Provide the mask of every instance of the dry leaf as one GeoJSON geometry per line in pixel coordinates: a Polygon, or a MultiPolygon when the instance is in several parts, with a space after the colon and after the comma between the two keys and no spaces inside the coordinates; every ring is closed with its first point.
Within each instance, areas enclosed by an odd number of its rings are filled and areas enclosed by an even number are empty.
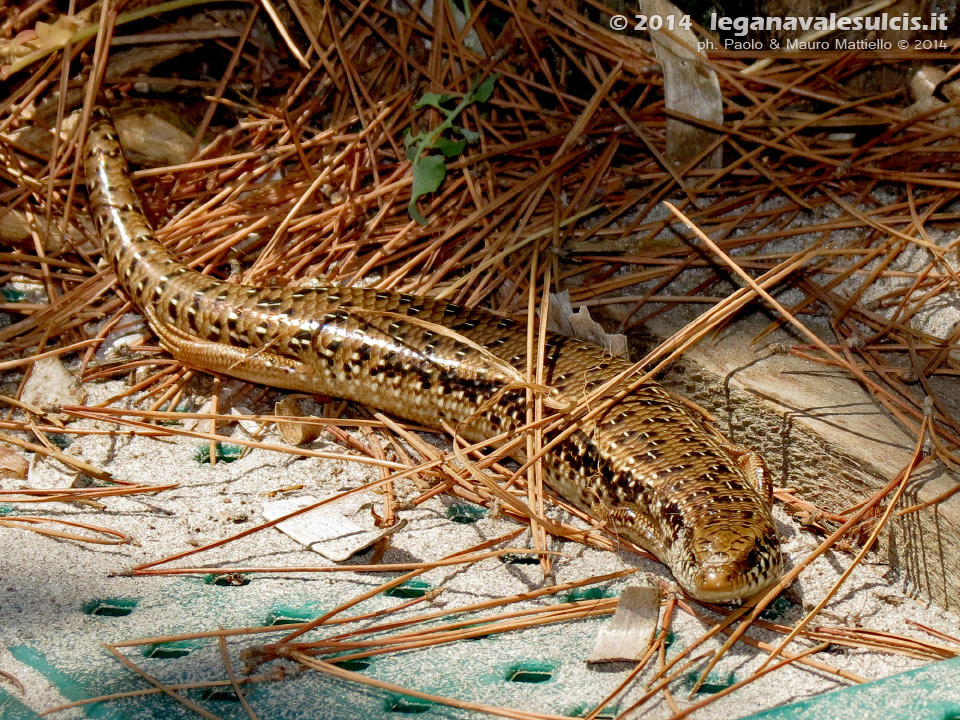
{"type": "Polygon", "coordinates": [[[549,300],[550,304],[550,313],[548,319],[548,329],[553,332],[600,345],[609,353],[621,357],[628,357],[628,343],[625,335],[608,333],[591,317],[588,308],[582,307],[574,314],[571,304],[568,290],[560,293],[551,293],[549,300]]]}
{"type": "Polygon", "coordinates": [[[183,164],[189,160],[189,153],[193,140],[192,136],[172,123],[159,112],[155,112],[145,108],[141,108],[115,116],[116,125],[123,145],[132,162],[150,167],[183,164]]]}
{"type": "MultiPolygon", "coordinates": [[[[368,509],[381,499],[376,493],[364,492],[344,497],[278,523],[275,527],[309,549],[335,562],[342,562],[387,536],[401,529],[406,525],[406,521],[401,521],[384,530],[377,528],[368,509]]],[[[306,496],[284,498],[264,503],[262,512],[265,519],[270,521],[318,502],[317,498],[306,496]]]]}
{"type": "Polygon", "coordinates": [[[85,402],[87,394],[78,381],[58,357],[48,357],[34,362],[31,374],[24,387],[21,398],[24,402],[50,412],[50,417],[64,423],[70,420],[71,416],[55,412],[63,405],[80,405],[85,402]]]}
{"type": "Polygon", "coordinates": [[[660,588],[656,586],[647,587],[630,586],[621,593],[614,616],[599,630],[593,651],[585,662],[591,663],[633,661],[645,653],[654,640],[660,608],[660,588]]]}
{"type": "Polygon", "coordinates": [[[0,446],[0,478],[5,479],[16,479],[21,480],[27,477],[29,466],[29,462],[19,453],[11,449],[4,446],[0,446]]]}
{"type": "MultiPolygon", "coordinates": [[[[300,445],[311,442],[319,437],[322,432],[322,426],[315,424],[310,424],[299,422],[287,422],[277,421],[277,428],[284,441],[291,445],[300,445]]],[[[295,397],[287,396],[275,404],[275,414],[279,416],[292,417],[305,417],[295,397]]]]}
{"type": "MultiPolygon", "coordinates": [[[[673,17],[675,22],[666,26],[674,29],[648,30],[656,55],[663,70],[665,102],[666,109],[704,120],[713,125],[723,125],[723,98],[716,73],[703,56],[694,50],[699,40],[692,30],[682,26],[683,13],[668,0],[641,0],[642,11],[649,17],[673,17]]],[[[669,116],[666,119],[666,157],[678,167],[700,155],[718,139],[715,132],[669,116]]],[[[718,147],[699,163],[697,167],[719,169],[722,165],[722,148],[718,147]]]]}
{"type": "Polygon", "coordinates": [[[41,21],[37,22],[35,27],[36,33],[42,48],[47,49],[53,49],[63,47],[73,36],[81,25],[73,18],[62,14],[52,25],[41,21]]]}

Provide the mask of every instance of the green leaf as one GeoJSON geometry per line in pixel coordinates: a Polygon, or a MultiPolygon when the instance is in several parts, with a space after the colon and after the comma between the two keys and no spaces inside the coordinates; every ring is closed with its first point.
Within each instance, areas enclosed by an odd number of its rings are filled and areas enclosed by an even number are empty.
{"type": "Polygon", "coordinates": [[[422,226],[426,226],[428,223],[427,219],[425,218],[416,206],[415,201],[411,201],[411,202],[408,206],[408,213],[412,219],[413,219],[422,226]]]}
{"type": "Polygon", "coordinates": [[[464,150],[466,143],[464,140],[455,141],[440,137],[436,141],[435,145],[446,158],[453,158],[459,156],[464,150]]]}
{"type": "Polygon", "coordinates": [[[414,108],[419,109],[428,106],[430,106],[442,111],[447,111],[441,105],[455,99],[456,96],[431,92],[425,92],[417,102],[414,108]]]}
{"type": "Polygon", "coordinates": [[[409,215],[422,225],[426,225],[427,221],[417,209],[416,202],[422,196],[436,191],[445,177],[446,169],[443,157],[437,156],[424,156],[413,160],[413,179],[410,203],[408,209],[409,215]]]}
{"type": "Polygon", "coordinates": [[[407,160],[413,162],[419,153],[421,149],[427,141],[427,137],[425,133],[412,134],[409,129],[404,137],[405,153],[407,160]]]}
{"type": "Polygon", "coordinates": [[[499,78],[499,74],[491,74],[478,86],[471,92],[470,96],[471,100],[478,102],[487,102],[491,96],[496,82],[499,78]]]}
{"type": "Polygon", "coordinates": [[[425,156],[415,161],[413,165],[413,195],[418,198],[423,195],[437,190],[445,177],[446,167],[443,159],[438,156],[425,156]]]}
{"type": "Polygon", "coordinates": [[[466,142],[470,143],[474,143],[478,142],[482,133],[457,126],[452,126],[452,129],[462,135],[466,142]]]}

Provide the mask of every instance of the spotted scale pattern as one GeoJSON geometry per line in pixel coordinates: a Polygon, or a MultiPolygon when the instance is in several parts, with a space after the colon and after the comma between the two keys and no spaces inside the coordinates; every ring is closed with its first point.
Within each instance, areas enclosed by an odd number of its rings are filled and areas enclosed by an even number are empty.
{"type": "MultiPolygon", "coordinates": [[[[461,428],[465,437],[480,439],[518,428],[525,418],[524,390],[515,381],[526,366],[526,327],[498,315],[424,297],[350,287],[295,289],[256,288],[216,280],[187,268],[157,242],[140,206],[114,127],[106,110],[97,108],[86,140],[85,171],[91,210],[105,250],[122,285],[167,350],[179,360],[196,367],[278,387],[345,398],[436,428],[442,419],[461,428]]],[[[770,477],[757,454],[721,441],[704,428],[701,419],[652,381],[558,445],[546,458],[547,482],[562,496],[606,523],[609,529],[651,550],[670,568],[681,585],[696,598],[733,603],[773,584],[782,572],[780,541],[770,514],[770,477]]],[[[545,378],[558,399],[574,402],[628,366],[592,344],[552,335],[546,345],[545,378]]]]}

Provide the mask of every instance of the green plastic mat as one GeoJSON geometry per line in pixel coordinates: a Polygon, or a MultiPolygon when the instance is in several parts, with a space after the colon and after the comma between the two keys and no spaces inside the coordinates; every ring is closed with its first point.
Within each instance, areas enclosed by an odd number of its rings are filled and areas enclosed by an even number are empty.
{"type": "Polygon", "coordinates": [[[885,718],[900,718],[912,720],[960,720],[960,658],[954,658],[864,684],[826,693],[813,698],[752,715],[742,720],[875,720],[885,718]]]}

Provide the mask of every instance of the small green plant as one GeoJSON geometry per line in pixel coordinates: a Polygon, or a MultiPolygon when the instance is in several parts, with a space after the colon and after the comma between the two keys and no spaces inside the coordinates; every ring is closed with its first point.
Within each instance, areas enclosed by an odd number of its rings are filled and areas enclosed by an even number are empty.
{"type": "Polygon", "coordinates": [[[416,104],[414,108],[433,107],[445,115],[444,120],[431,130],[413,135],[408,133],[405,139],[406,157],[412,163],[413,181],[408,214],[423,226],[428,222],[417,208],[417,201],[420,197],[435,192],[446,176],[446,160],[460,156],[467,144],[479,141],[480,133],[454,124],[459,115],[472,104],[486,102],[492,94],[498,75],[492,74],[465,95],[443,94],[426,92],[416,104]],[[458,98],[459,102],[452,108],[446,107],[458,98]]]}

